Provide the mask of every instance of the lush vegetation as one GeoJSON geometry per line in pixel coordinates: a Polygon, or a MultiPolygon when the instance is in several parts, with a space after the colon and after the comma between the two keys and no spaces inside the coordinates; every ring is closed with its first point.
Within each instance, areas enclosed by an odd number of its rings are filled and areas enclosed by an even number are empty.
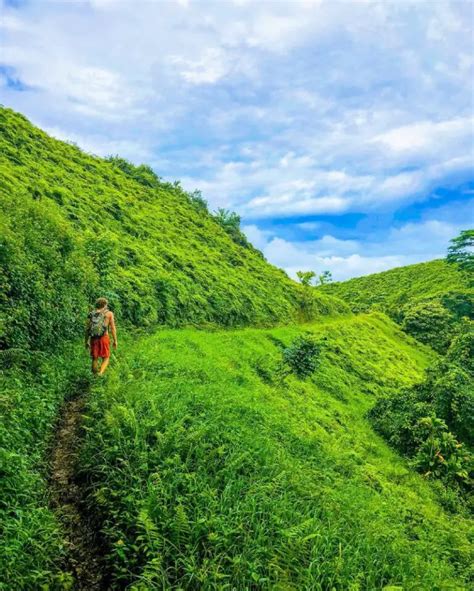
{"type": "MultiPolygon", "coordinates": [[[[140,589],[391,589],[469,589],[470,549],[467,493],[472,432],[472,334],[465,316],[471,315],[471,294],[465,273],[470,235],[452,246],[453,266],[439,261],[315,289],[313,273],[300,274],[301,286],[267,263],[241,232],[239,216],[224,209],[211,214],[202,195],[163,181],[146,165],[135,166],[116,155],[102,160],[51,138],[9,109],[0,108],[0,520],[0,589],[70,589],[74,582],[63,566],[68,547],[48,496],[48,453],[62,400],[89,386],[87,354],[79,344],[86,310],[97,295],[107,295],[119,321],[122,343],[106,381],[92,385],[84,426],[85,440],[78,472],[89,510],[102,531],[114,587],[140,589]],[[378,306],[403,325],[404,330],[448,355],[442,359],[379,312],[354,316],[344,298],[357,312],[378,306]]],[[[323,272],[319,284],[331,279],[323,272]]]]}
{"type": "MultiPolygon", "coordinates": [[[[441,260],[436,260],[430,262],[407,266],[368,276],[352,279],[346,282],[330,283],[317,289],[325,293],[337,296],[346,301],[354,312],[361,312],[376,309],[384,311],[403,326],[407,332],[442,353],[446,352],[452,339],[456,335],[460,321],[465,317],[474,319],[474,294],[472,273],[464,267],[441,260]]],[[[457,252],[459,257],[467,257],[460,245],[457,252]]]]}
{"type": "Polygon", "coordinates": [[[98,295],[107,295],[123,329],[125,323],[141,327],[157,324],[271,324],[328,313],[347,312],[345,304],[323,295],[303,300],[302,288],[269,263],[239,233],[239,220],[226,211],[211,215],[199,193],[186,194],[177,183],[164,183],[147,165],[135,166],[116,156],[104,160],[84,153],[76,147],[53,139],[9,109],[0,108],[0,313],[1,423],[0,431],[2,495],[2,572],[8,581],[7,588],[38,588],[42,584],[65,584],[58,560],[64,553],[60,530],[48,504],[45,480],[47,473],[46,453],[61,401],[74,390],[74,384],[87,370],[87,355],[79,356],[71,344],[82,333],[86,311],[98,295]]]}
{"type": "Polygon", "coordinates": [[[106,386],[98,385],[91,397],[86,421],[87,435],[82,455],[82,476],[88,488],[90,511],[98,513],[108,545],[108,557],[116,587],[132,584],[134,589],[380,589],[384,588],[467,589],[470,564],[468,531],[469,523],[461,514],[451,515],[439,507],[443,496],[413,471],[372,432],[365,415],[377,398],[386,392],[418,383],[434,354],[418,345],[385,317],[376,315],[327,320],[312,325],[264,330],[246,329],[235,331],[164,330],[133,344],[106,386]],[[296,350],[302,363],[316,357],[318,362],[308,377],[299,378],[294,354],[296,350]],[[303,352],[305,341],[325,346],[303,352]]]}
{"type": "Polygon", "coordinates": [[[459,236],[452,239],[449,249],[448,248],[447,262],[458,265],[461,270],[472,275],[474,272],[474,229],[462,231],[459,236]]]}
{"type": "Polygon", "coordinates": [[[7,591],[14,589],[41,589],[43,585],[50,585],[51,589],[67,588],[70,576],[62,571],[62,561],[66,551],[61,530],[55,517],[50,509],[46,483],[48,474],[47,456],[52,428],[65,395],[73,395],[80,382],[87,378],[87,357],[79,346],[67,346],[61,355],[50,356],[40,352],[29,352],[18,349],[0,351],[0,496],[0,589],[7,591]]]}
{"type": "MultiPolygon", "coordinates": [[[[138,326],[218,323],[222,325],[269,324],[295,320],[301,316],[301,288],[280,270],[268,264],[261,254],[240,237],[237,218],[224,211],[210,216],[201,196],[182,191],[179,185],[162,182],[148,166],[135,166],[115,156],[106,160],[88,155],[71,145],[52,139],[10,109],[0,108],[0,208],[1,220],[0,283],[2,290],[0,305],[0,347],[27,347],[44,350],[53,348],[59,336],[73,337],[82,325],[82,318],[90,302],[100,293],[107,296],[121,319],[138,326]]],[[[309,313],[313,316],[344,309],[345,305],[322,294],[315,294],[309,313]]]]}
{"type": "MultiPolygon", "coordinates": [[[[458,492],[461,500],[474,509],[472,494],[472,480],[474,465],[474,457],[472,453],[474,417],[474,329],[471,322],[466,320],[451,345],[446,356],[437,362],[429,369],[426,379],[421,383],[409,388],[379,399],[369,414],[375,427],[396,448],[411,459],[412,465],[428,477],[440,478],[458,492]]],[[[460,500],[456,495],[451,498],[460,500]]]]}

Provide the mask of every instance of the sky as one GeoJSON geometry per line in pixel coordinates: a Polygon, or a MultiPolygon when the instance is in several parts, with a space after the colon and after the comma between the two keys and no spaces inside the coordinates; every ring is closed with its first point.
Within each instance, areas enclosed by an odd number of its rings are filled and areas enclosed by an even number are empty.
{"type": "Polygon", "coordinates": [[[469,0],[381,1],[267,0],[144,0],[0,0],[0,103],[23,113],[35,124],[57,138],[72,141],[85,150],[101,156],[118,154],[137,164],[148,163],[164,180],[180,180],[186,190],[200,189],[212,212],[220,207],[238,212],[244,232],[269,260],[294,276],[297,270],[330,270],[336,281],[443,256],[451,238],[474,225],[474,3],[469,0]]]}

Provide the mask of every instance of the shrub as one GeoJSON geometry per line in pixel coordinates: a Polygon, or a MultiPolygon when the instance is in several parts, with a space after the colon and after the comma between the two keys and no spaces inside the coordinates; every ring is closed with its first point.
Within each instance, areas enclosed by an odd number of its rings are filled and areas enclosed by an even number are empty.
{"type": "Polygon", "coordinates": [[[283,350],[283,362],[299,379],[304,379],[313,373],[317,368],[320,362],[320,357],[324,344],[322,340],[315,340],[314,337],[302,335],[296,338],[291,345],[283,350]]]}
{"type": "Polygon", "coordinates": [[[412,307],[410,306],[408,310],[405,314],[402,323],[402,329],[424,343],[429,345],[438,352],[445,352],[449,345],[452,334],[452,329],[454,320],[453,315],[439,302],[433,301],[419,303],[412,307]]]}
{"type": "Polygon", "coordinates": [[[472,456],[464,445],[472,446],[474,440],[472,427],[474,423],[474,389],[471,358],[473,335],[471,322],[466,321],[461,325],[462,330],[453,341],[448,351],[446,358],[438,362],[429,369],[424,382],[406,390],[401,391],[379,400],[369,413],[369,417],[377,431],[383,435],[392,446],[412,459],[412,466],[429,476],[442,479],[450,484],[456,483],[467,486],[472,463],[472,456]]]}
{"type": "Polygon", "coordinates": [[[471,281],[474,270],[474,229],[470,229],[461,232],[457,237],[451,240],[451,244],[448,250],[447,262],[457,264],[462,270],[471,275],[471,281]]]}
{"type": "Polygon", "coordinates": [[[418,470],[427,475],[439,478],[449,481],[459,481],[467,484],[469,477],[469,472],[472,468],[472,455],[456,439],[443,420],[435,417],[424,417],[418,422],[415,432],[415,438],[419,444],[415,455],[411,463],[418,470]]]}

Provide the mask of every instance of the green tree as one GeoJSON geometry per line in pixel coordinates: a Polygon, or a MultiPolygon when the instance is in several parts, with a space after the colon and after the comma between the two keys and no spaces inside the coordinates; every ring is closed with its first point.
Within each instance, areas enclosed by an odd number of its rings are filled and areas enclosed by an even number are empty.
{"type": "Polygon", "coordinates": [[[236,213],[227,209],[223,208],[218,208],[218,210],[214,213],[214,217],[219,224],[226,230],[240,231],[240,226],[241,220],[240,216],[236,213]]]}
{"type": "Polygon", "coordinates": [[[196,190],[191,193],[188,193],[188,196],[192,205],[199,211],[208,213],[208,205],[207,201],[203,197],[201,191],[196,190]]]}
{"type": "Polygon", "coordinates": [[[420,341],[431,346],[435,350],[442,353],[446,352],[452,338],[454,318],[452,314],[439,301],[426,301],[413,306],[408,306],[408,310],[405,314],[402,323],[402,327],[404,331],[410,334],[420,341]]]}
{"type": "Polygon", "coordinates": [[[457,237],[451,240],[451,244],[448,249],[447,261],[450,263],[458,264],[461,269],[470,273],[474,272],[474,229],[470,229],[461,232],[457,237]]]}
{"type": "Polygon", "coordinates": [[[316,277],[316,273],[313,271],[297,271],[297,276],[303,286],[311,286],[315,277],[316,277]]]}
{"type": "Polygon", "coordinates": [[[318,277],[318,281],[319,285],[324,285],[331,282],[332,280],[332,275],[330,271],[328,270],[324,270],[318,277]]]}
{"type": "Polygon", "coordinates": [[[253,248],[240,228],[241,218],[237,213],[224,208],[218,208],[218,210],[212,215],[217,222],[227,233],[235,243],[246,248],[254,250],[253,248]]]}

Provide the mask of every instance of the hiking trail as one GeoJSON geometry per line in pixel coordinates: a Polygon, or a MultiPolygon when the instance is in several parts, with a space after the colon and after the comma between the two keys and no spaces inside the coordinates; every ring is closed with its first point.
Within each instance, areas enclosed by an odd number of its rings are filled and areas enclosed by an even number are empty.
{"type": "Polygon", "coordinates": [[[77,481],[75,471],[81,443],[81,430],[83,413],[90,384],[85,380],[76,385],[72,397],[65,400],[59,414],[58,425],[54,437],[50,459],[50,490],[52,506],[63,528],[67,553],[65,569],[74,576],[74,589],[95,591],[107,589],[105,572],[102,559],[102,555],[96,531],[83,509],[81,488],[77,481]]]}

